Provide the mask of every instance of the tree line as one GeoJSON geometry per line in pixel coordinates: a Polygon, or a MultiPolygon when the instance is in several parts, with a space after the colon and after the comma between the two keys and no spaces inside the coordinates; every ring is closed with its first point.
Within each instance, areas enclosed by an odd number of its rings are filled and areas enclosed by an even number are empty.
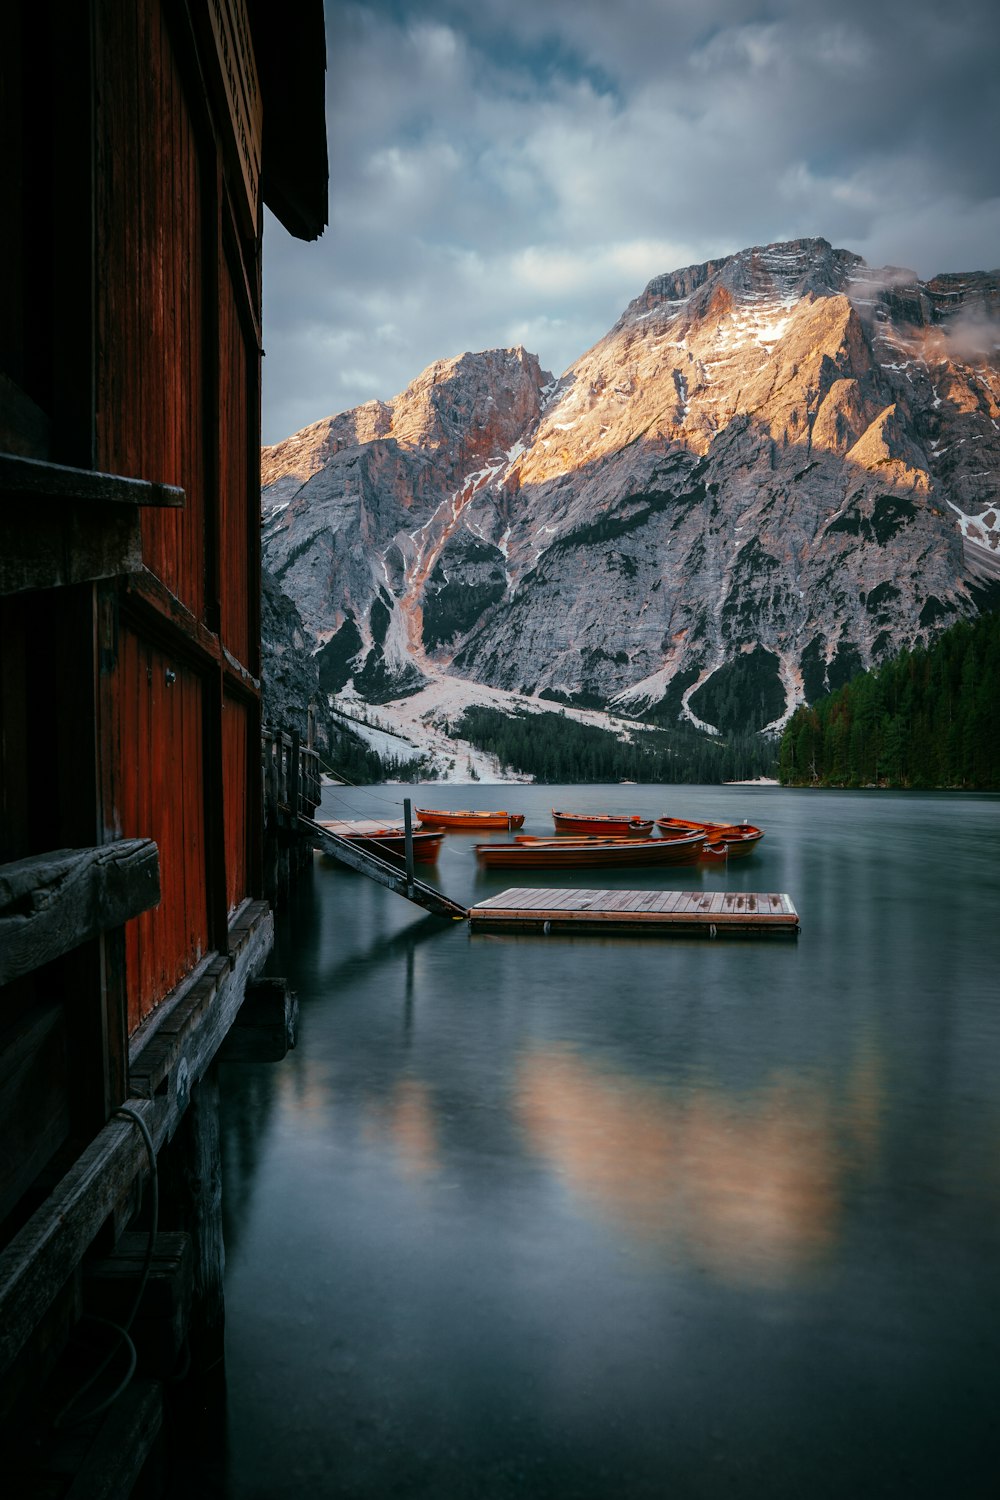
{"type": "Polygon", "coordinates": [[[322,770],[352,785],[378,784],[390,780],[409,782],[422,779],[423,759],[399,759],[389,756],[382,756],[358,735],[346,727],[337,726],[331,731],[329,745],[321,755],[322,770]]]}
{"type": "Polygon", "coordinates": [[[531,776],[541,782],[572,784],[626,781],[669,784],[686,783],[708,784],[776,775],[776,742],[751,733],[719,741],[694,731],[650,730],[636,726],[628,740],[600,727],[584,724],[561,713],[520,712],[510,715],[486,707],[472,707],[451,729],[451,734],[497,756],[503,767],[531,776]]]}
{"type": "Polygon", "coordinates": [[[906,650],[874,671],[858,675],[839,690],[795,712],[785,730],[780,744],[779,777],[782,784],[850,787],[869,786],[911,788],[998,789],[1000,782],[1000,614],[990,613],[949,628],[931,647],[906,650]]]}

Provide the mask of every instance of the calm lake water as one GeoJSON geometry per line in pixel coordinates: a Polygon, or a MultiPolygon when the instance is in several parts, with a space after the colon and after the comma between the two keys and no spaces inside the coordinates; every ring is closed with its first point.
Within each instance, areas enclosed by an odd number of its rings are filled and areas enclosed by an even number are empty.
{"type": "MultiPolygon", "coordinates": [[[[525,832],[551,832],[550,807],[749,819],[767,832],[756,854],[726,869],[538,873],[534,884],[787,891],[803,925],[797,941],[478,935],[429,917],[367,879],[318,859],[281,918],[270,972],[287,975],[300,995],[300,1044],[283,1063],[223,1071],[229,1411],[228,1494],[236,1500],[345,1496],[357,1500],[611,1500],[645,1497],[993,1497],[1000,1492],[1000,798],[941,794],[819,793],[767,787],[431,787],[328,791],[320,816],[400,817],[404,791],[416,805],[510,807],[527,812],[525,832]]],[[[468,904],[533,876],[477,870],[472,835],[448,834],[433,881],[468,904]]]]}

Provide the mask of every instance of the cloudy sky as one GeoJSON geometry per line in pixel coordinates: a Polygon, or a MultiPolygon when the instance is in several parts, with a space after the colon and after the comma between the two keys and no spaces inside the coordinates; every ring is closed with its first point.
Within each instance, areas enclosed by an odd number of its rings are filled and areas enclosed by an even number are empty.
{"type": "Polygon", "coordinates": [[[992,0],[574,0],[327,0],[330,227],[318,243],[297,243],[269,216],[265,227],[264,439],[271,443],[316,420],[374,397],[390,399],[435,358],[521,342],[557,375],[596,341],[653,275],[773,240],[817,235],[862,254],[872,265],[908,265],[925,278],[943,270],[991,269],[1000,265],[1000,87],[1000,7],[992,0]]]}

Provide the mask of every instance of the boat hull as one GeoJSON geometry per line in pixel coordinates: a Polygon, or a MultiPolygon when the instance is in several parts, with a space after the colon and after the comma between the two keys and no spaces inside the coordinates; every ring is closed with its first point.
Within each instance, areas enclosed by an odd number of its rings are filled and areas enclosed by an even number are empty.
{"type": "MultiPolygon", "coordinates": [[[[405,834],[393,834],[383,835],[347,835],[350,842],[380,857],[387,857],[405,864],[405,834]]],[[[417,831],[412,834],[414,863],[431,864],[436,862],[444,837],[443,833],[423,832],[417,831]]]]}
{"type": "Polygon", "coordinates": [[[422,825],[429,828],[488,830],[517,829],[523,826],[525,815],[501,810],[488,811],[466,810],[438,810],[417,808],[416,813],[422,825]]]}
{"type": "Polygon", "coordinates": [[[750,824],[727,824],[707,823],[671,818],[661,818],[655,821],[661,837],[672,841],[692,831],[704,831],[709,845],[725,843],[728,859],[751,854],[764,835],[762,830],[750,824]]]}
{"type": "Polygon", "coordinates": [[[685,838],[672,839],[620,840],[608,842],[566,839],[540,840],[536,842],[517,841],[505,844],[483,844],[476,847],[478,859],[487,867],[548,868],[594,868],[679,865],[696,863],[705,840],[704,834],[693,834],[685,838]]]}
{"type": "MultiPolygon", "coordinates": [[[[380,827],[373,821],[363,820],[353,823],[349,820],[321,820],[321,825],[332,833],[372,854],[405,864],[405,830],[398,827],[380,827]]],[[[444,836],[444,832],[413,830],[412,836],[414,863],[429,864],[436,862],[444,836]]]]}
{"type": "Polygon", "coordinates": [[[576,814],[552,809],[552,815],[556,831],[564,833],[599,836],[603,835],[648,838],[651,834],[654,826],[652,820],[643,820],[637,816],[602,814],[576,814]]]}

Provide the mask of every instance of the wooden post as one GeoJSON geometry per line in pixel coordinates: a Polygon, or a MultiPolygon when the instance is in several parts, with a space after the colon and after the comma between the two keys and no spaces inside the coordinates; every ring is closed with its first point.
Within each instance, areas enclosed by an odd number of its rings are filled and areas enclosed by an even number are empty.
{"type": "Polygon", "coordinates": [[[193,1374],[202,1378],[222,1367],[224,1320],[223,1283],[224,1260],[221,1201],[221,1154],[217,1068],[212,1064],[192,1090],[190,1102],[173,1139],[160,1158],[160,1222],[164,1230],[182,1230],[190,1236],[195,1260],[189,1337],[193,1374]]]}
{"type": "Polygon", "coordinates": [[[414,862],[411,813],[411,802],[409,798],[405,798],[403,803],[404,811],[405,868],[408,894],[412,896],[414,877],[414,862]]]}
{"type": "Polygon", "coordinates": [[[301,810],[300,803],[301,770],[300,761],[300,736],[298,731],[293,731],[291,735],[290,764],[290,781],[288,803],[292,821],[291,825],[294,830],[296,820],[301,810]]]}

